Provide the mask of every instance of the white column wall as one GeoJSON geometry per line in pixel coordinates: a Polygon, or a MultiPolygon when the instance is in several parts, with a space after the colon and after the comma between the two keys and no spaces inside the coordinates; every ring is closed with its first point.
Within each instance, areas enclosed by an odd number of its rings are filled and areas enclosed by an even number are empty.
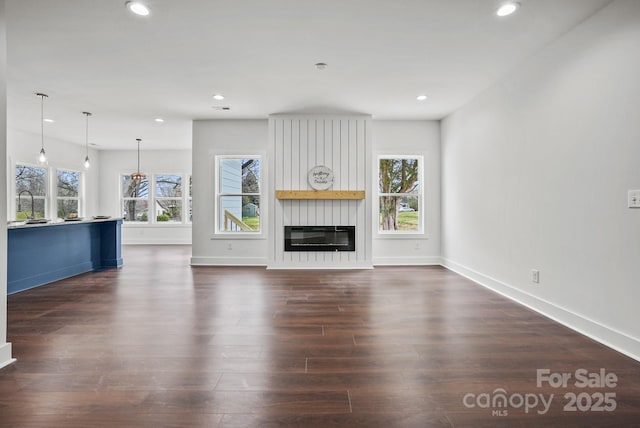
{"type": "Polygon", "coordinates": [[[7,197],[6,193],[7,171],[6,151],[7,121],[6,98],[6,32],[5,9],[5,0],[0,0],[0,203],[4,205],[0,209],[0,368],[1,368],[15,361],[12,357],[11,343],[7,343],[7,229],[6,206],[7,197]]]}
{"type": "Polygon", "coordinates": [[[272,191],[273,207],[270,222],[273,226],[269,244],[271,254],[269,268],[306,268],[317,267],[340,268],[368,268],[372,267],[371,234],[371,116],[285,115],[275,115],[270,117],[269,137],[274,150],[272,165],[273,178],[270,190],[312,190],[308,183],[308,172],[312,167],[322,165],[331,169],[334,174],[334,181],[330,190],[366,190],[365,200],[276,200],[272,191]],[[330,226],[343,225],[356,226],[356,252],[284,252],[284,229],[286,225],[299,226],[315,225],[330,226]]]}
{"type": "Polygon", "coordinates": [[[442,210],[443,256],[445,265],[636,358],[640,358],[640,325],[638,321],[640,242],[640,209],[627,209],[627,189],[640,189],[640,54],[640,1],[622,0],[614,2],[548,46],[442,123],[442,210]],[[531,269],[540,270],[540,284],[531,282],[531,269]]]}

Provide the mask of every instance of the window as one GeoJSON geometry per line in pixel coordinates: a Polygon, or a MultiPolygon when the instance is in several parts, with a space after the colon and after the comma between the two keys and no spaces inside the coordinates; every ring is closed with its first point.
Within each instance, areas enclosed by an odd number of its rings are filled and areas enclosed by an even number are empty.
{"type": "Polygon", "coordinates": [[[182,188],[182,175],[158,174],[154,176],[155,190],[155,205],[154,203],[155,217],[157,222],[182,223],[182,205],[183,201],[182,188]]]}
{"type": "Polygon", "coordinates": [[[422,156],[382,156],[378,158],[379,185],[378,183],[379,233],[421,233],[423,229],[422,202],[422,156]]]}
{"type": "Polygon", "coordinates": [[[188,203],[188,218],[187,222],[192,223],[192,177],[190,174],[188,177],[189,182],[188,203]]]}
{"type": "Polygon", "coordinates": [[[56,193],[57,217],[63,218],[76,217],[79,215],[80,207],[80,190],[81,172],[59,169],[57,170],[56,193]]]}
{"type": "Polygon", "coordinates": [[[129,175],[121,175],[122,195],[122,209],[124,222],[149,222],[149,182],[147,177],[139,181],[133,181],[129,175]]]}
{"type": "Polygon", "coordinates": [[[260,219],[261,213],[260,209],[261,195],[261,157],[234,157],[222,156],[217,158],[218,163],[217,210],[218,232],[260,232],[260,219]]]}
{"type": "Polygon", "coordinates": [[[45,218],[47,209],[47,169],[40,167],[24,165],[16,165],[15,175],[16,193],[16,220],[24,220],[28,218],[45,218]]]}
{"type": "Polygon", "coordinates": [[[190,175],[184,174],[151,174],[139,182],[134,182],[129,175],[122,174],[120,180],[122,199],[122,210],[125,223],[144,223],[162,225],[173,225],[187,223],[191,223],[192,201],[192,179],[190,175]],[[184,195],[187,190],[184,186],[185,180],[188,180],[188,194],[184,195]],[[185,206],[189,209],[185,214],[185,206]]]}

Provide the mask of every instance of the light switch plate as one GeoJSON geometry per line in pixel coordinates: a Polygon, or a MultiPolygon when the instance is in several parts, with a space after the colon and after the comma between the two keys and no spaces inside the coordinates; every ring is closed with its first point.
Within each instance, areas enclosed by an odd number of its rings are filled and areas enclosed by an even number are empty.
{"type": "Polygon", "coordinates": [[[640,208],[640,190],[629,190],[628,193],[628,207],[631,208],[640,208]]]}

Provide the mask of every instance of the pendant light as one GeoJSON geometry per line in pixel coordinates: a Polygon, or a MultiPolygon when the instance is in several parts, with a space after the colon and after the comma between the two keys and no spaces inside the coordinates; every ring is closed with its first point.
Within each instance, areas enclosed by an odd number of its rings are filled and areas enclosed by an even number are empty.
{"type": "Polygon", "coordinates": [[[83,112],[83,113],[86,117],[86,137],[85,142],[86,152],[86,156],[84,161],[84,165],[85,169],[89,169],[90,167],[90,161],[88,153],[88,145],[89,125],[89,117],[93,114],[89,112],[83,112]]]}
{"type": "Polygon", "coordinates": [[[146,178],[146,174],[140,172],[140,145],[141,139],[137,138],[139,139],[136,139],[137,143],[137,171],[131,174],[131,179],[135,182],[139,182],[146,178]]]}
{"type": "Polygon", "coordinates": [[[38,159],[39,163],[42,164],[46,163],[47,159],[46,160],[46,155],[44,147],[44,99],[49,97],[47,94],[41,93],[36,93],[37,96],[41,97],[41,122],[40,120],[41,126],[41,148],[38,159]]]}

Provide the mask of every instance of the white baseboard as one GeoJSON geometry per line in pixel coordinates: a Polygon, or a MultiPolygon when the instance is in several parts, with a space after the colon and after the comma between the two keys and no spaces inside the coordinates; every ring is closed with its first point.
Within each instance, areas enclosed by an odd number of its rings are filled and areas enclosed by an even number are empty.
{"type": "Polygon", "coordinates": [[[6,343],[2,345],[0,345],[0,369],[6,366],[11,364],[16,361],[16,359],[12,357],[12,350],[11,343],[6,343]]]}
{"type": "Polygon", "coordinates": [[[376,266],[418,266],[441,265],[441,258],[436,256],[420,256],[408,257],[405,256],[401,257],[373,257],[373,265],[376,266]]]}
{"type": "Polygon", "coordinates": [[[266,266],[268,261],[267,258],[257,257],[191,257],[191,266],[266,266]]]}
{"type": "Polygon", "coordinates": [[[617,330],[601,324],[576,313],[528,293],[448,259],[442,258],[441,265],[475,282],[480,285],[500,294],[537,312],[571,329],[634,359],[640,362],[640,340],[617,330]]]}
{"type": "Polygon", "coordinates": [[[316,263],[312,263],[287,264],[269,264],[267,267],[268,270],[276,270],[280,269],[285,270],[312,270],[316,269],[321,270],[354,270],[373,269],[373,265],[369,263],[338,264],[316,263]]]}
{"type": "Polygon", "coordinates": [[[191,245],[192,243],[190,239],[177,239],[173,240],[169,239],[155,239],[157,240],[151,239],[122,239],[122,245],[191,245]]]}

